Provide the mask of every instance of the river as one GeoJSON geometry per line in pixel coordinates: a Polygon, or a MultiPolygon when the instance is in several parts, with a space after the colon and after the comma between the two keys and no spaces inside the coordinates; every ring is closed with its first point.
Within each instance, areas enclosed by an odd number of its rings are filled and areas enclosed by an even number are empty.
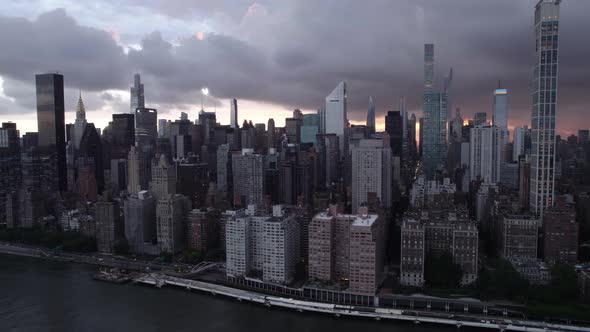
{"type": "Polygon", "coordinates": [[[417,332],[438,331],[458,331],[453,327],[422,325],[400,322],[377,322],[369,320],[339,318],[307,313],[300,313],[237,302],[230,299],[165,287],[161,289],[136,285],[117,285],[93,280],[92,275],[95,271],[95,267],[72,263],[49,261],[35,258],[12,256],[0,254],[0,332],[54,331],[58,332],[75,331],[123,331],[127,332],[174,331],[251,331],[262,332],[311,331],[326,332],[330,331],[347,332],[386,332],[408,331],[417,332]]]}

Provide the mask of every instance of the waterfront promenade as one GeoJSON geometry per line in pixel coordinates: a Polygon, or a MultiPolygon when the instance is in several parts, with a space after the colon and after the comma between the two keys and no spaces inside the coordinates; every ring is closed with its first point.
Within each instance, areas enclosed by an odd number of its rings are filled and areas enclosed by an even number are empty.
{"type": "Polygon", "coordinates": [[[338,317],[344,316],[374,319],[379,320],[396,320],[416,323],[439,324],[461,327],[475,327],[503,331],[579,331],[590,332],[590,328],[570,325],[549,324],[544,322],[504,318],[496,316],[487,316],[456,312],[445,312],[404,308],[397,308],[358,306],[354,306],[317,302],[265,294],[259,292],[240,289],[207,282],[181,278],[154,272],[152,271],[173,271],[178,268],[178,264],[141,261],[118,256],[95,254],[84,254],[63,252],[23,245],[17,245],[9,243],[0,243],[0,253],[41,258],[62,261],[68,261],[93,265],[122,268],[145,272],[133,282],[159,287],[172,286],[180,287],[186,290],[200,291],[208,294],[225,296],[240,301],[299,311],[313,312],[332,315],[338,317]]]}
{"type": "Polygon", "coordinates": [[[221,295],[241,301],[249,302],[272,307],[276,307],[295,310],[301,312],[313,312],[333,315],[337,317],[347,316],[380,320],[391,320],[408,321],[418,324],[422,323],[435,324],[453,325],[459,328],[464,326],[469,327],[483,328],[501,331],[528,331],[535,332],[558,331],[586,331],[590,332],[590,328],[564,325],[552,324],[541,322],[522,320],[511,320],[470,315],[458,315],[446,313],[440,313],[429,311],[420,311],[349,306],[299,300],[267,295],[199,281],[186,279],[154,273],[150,273],[136,278],[133,282],[155,286],[159,288],[167,285],[180,287],[187,290],[193,290],[205,292],[214,295],[221,295]]]}

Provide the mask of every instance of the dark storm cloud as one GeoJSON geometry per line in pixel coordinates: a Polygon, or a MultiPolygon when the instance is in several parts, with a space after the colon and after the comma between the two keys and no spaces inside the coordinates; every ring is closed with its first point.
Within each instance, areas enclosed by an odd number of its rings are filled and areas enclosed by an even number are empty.
{"type": "MultiPolygon", "coordinates": [[[[134,71],[141,72],[146,84],[146,101],[181,108],[200,103],[200,88],[207,85],[215,98],[234,98],[276,103],[284,107],[314,109],[323,105],[325,96],[343,79],[349,85],[349,117],[353,120],[364,120],[368,95],[373,95],[380,116],[392,108],[398,96],[405,95],[410,109],[418,112],[421,108],[423,43],[434,43],[437,78],[438,83],[452,66],[455,76],[452,91],[453,104],[469,116],[477,111],[491,111],[491,95],[499,79],[510,91],[511,123],[528,124],[530,115],[530,81],[534,59],[533,18],[534,1],[412,0],[397,1],[381,0],[366,1],[338,0],[269,1],[190,0],[148,1],[127,0],[131,4],[188,22],[197,19],[220,20],[221,32],[205,33],[204,40],[189,35],[167,40],[157,31],[143,37],[140,49],[131,49],[127,56],[107,32],[85,27],[60,10],[45,14],[33,21],[4,17],[0,19],[0,43],[6,51],[0,52],[0,75],[28,82],[36,72],[59,70],[66,74],[66,84],[93,90],[127,87],[134,71]]],[[[562,1],[560,35],[560,102],[559,127],[576,126],[576,114],[589,108],[590,102],[587,98],[590,49],[583,32],[590,31],[590,21],[585,17],[590,10],[590,0],[562,1]]]]}
{"type": "Polygon", "coordinates": [[[58,9],[39,16],[36,20],[30,21],[20,18],[0,17],[0,44],[2,48],[0,55],[0,75],[23,81],[32,82],[35,74],[45,72],[59,72],[64,74],[68,85],[91,90],[96,90],[120,87],[129,79],[125,76],[126,62],[122,47],[117,45],[108,33],[104,31],[80,25],[62,9],[58,9]]]}

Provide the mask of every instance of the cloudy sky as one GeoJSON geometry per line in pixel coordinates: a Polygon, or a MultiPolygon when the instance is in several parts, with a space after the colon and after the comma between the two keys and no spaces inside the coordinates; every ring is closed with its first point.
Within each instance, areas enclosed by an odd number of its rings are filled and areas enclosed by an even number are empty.
{"type": "MultiPolygon", "coordinates": [[[[534,58],[533,11],[536,0],[505,0],[483,1],[461,0],[157,0],[3,0],[0,10],[0,121],[15,121],[23,132],[36,130],[34,74],[57,71],[65,75],[67,120],[73,121],[78,92],[81,88],[89,120],[104,128],[112,113],[128,112],[129,106],[129,86],[134,72],[140,72],[144,81],[147,106],[158,108],[162,118],[175,119],[184,111],[194,120],[200,107],[200,87],[208,86],[212,95],[206,102],[208,110],[216,110],[220,122],[229,123],[229,98],[238,98],[240,107],[240,122],[245,118],[264,123],[271,116],[280,126],[295,107],[310,112],[321,106],[326,95],[343,79],[348,83],[349,115],[351,122],[365,121],[368,95],[372,95],[377,105],[378,126],[383,127],[383,115],[393,107],[398,96],[406,96],[410,110],[421,114],[423,43],[435,43],[435,68],[439,82],[450,67],[454,67],[453,107],[460,107],[465,117],[484,110],[491,114],[493,90],[500,79],[509,90],[510,126],[530,123],[530,80],[534,58]]],[[[590,126],[590,45],[588,41],[590,0],[564,0],[561,5],[558,131],[567,134],[590,126]]]]}

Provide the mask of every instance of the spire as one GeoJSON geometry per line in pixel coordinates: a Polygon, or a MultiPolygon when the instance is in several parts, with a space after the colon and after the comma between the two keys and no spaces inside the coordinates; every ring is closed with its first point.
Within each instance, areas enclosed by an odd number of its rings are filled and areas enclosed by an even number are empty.
{"type": "Polygon", "coordinates": [[[79,98],[77,103],[76,114],[76,118],[79,119],[85,120],[85,107],[82,99],[81,92],[81,88],[79,91],[79,98]]]}

